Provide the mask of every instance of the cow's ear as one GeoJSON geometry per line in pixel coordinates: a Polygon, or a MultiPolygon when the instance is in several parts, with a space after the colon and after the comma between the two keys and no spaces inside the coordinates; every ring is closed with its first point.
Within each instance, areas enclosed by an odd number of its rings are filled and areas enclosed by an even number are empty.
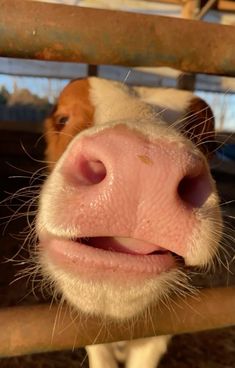
{"type": "Polygon", "coordinates": [[[185,116],[183,117],[182,126],[182,130],[187,137],[208,157],[212,155],[216,148],[215,137],[215,122],[213,113],[209,105],[202,99],[198,97],[193,97],[190,102],[186,110],[185,116]]]}

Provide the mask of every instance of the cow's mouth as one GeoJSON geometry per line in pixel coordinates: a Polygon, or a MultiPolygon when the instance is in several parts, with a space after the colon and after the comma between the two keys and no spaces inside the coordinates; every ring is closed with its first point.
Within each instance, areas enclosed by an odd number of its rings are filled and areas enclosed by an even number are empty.
{"type": "Polygon", "coordinates": [[[146,256],[154,256],[169,255],[173,256],[179,266],[185,266],[185,262],[183,257],[167,249],[153,244],[138,240],[129,238],[117,237],[83,237],[77,239],[76,242],[95,248],[100,249],[111,252],[122,253],[135,256],[139,255],[146,256]],[[132,243],[134,247],[130,248],[130,246],[132,243]],[[129,247],[126,247],[128,243],[129,247]]]}
{"type": "Polygon", "coordinates": [[[96,248],[101,249],[112,252],[122,253],[136,255],[142,255],[165,254],[169,252],[168,250],[161,247],[148,242],[127,237],[114,237],[108,236],[106,237],[84,237],[76,239],[76,242],[96,248]]]}
{"type": "Polygon", "coordinates": [[[58,238],[51,235],[42,241],[41,245],[45,248],[51,259],[61,266],[76,274],[95,277],[114,277],[114,275],[136,275],[133,277],[154,277],[173,268],[178,268],[184,265],[183,259],[167,249],[145,241],[126,237],[80,237],[73,240],[58,238]]]}

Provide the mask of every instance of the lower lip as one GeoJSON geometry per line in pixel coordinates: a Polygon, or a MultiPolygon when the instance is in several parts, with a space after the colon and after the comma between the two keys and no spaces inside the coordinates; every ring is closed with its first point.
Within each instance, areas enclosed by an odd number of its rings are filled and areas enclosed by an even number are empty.
{"type": "Polygon", "coordinates": [[[43,252],[45,252],[50,261],[57,265],[61,268],[69,272],[80,277],[84,277],[91,280],[93,279],[112,278],[118,277],[119,280],[122,276],[136,277],[134,279],[143,279],[150,278],[177,267],[176,260],[170,252],[167,252],[163,254],[141,255],[136,255],[116,252],[100,249],[68,240],[53,238],[44,239],[40,244],[43,252]]]}

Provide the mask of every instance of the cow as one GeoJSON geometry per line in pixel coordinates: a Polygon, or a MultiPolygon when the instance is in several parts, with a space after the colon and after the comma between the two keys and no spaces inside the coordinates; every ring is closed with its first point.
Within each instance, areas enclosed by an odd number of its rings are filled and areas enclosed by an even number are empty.
{"type": "MultiPolygon", "coordinates": [[[[210,172],[208,160],[214,149],[214,116],[208,104],[191,92],[161,88],[131,87],[119,82],[94,77],[72,80],[62,91],[52,112],[45,122],[45,133],[47,146],[45,154],[49,169],[49,174],[41,190],[36,223],[37,234],[39,239],[38,258],[44,276],[71,306],[76,310],[110,320],[126,321],[146,314],[146,310],[153,312],[152,306],[179,293],[187,294],[190,289],[189,272],[196,267],[204,269],[213,263],[218,251],[223,227],[216,186],[210,172]]],[[[91,368],[118,368],[118,361],[125,361],[127,368],[156,367],[166,349],[171,336],[156,336],[136,341],[87,346],[89,361],[91,368]]]]}

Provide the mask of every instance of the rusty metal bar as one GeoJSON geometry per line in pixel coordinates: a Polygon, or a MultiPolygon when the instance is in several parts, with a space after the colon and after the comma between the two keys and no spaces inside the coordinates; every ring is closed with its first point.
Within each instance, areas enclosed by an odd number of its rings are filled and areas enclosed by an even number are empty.
{"type": "Polygon", "coordinates": [[[183,5],[185,1],[183,0],[143,0],[147,2],[159,3],[170,4],[179,5],[183,5]]]}
{"type": "Polygon", "coordinates": [[[90,64],[107,64],[133,66],[169,66],[187,72],[198,72],[211,74],[235,76],[235,28],[231,26],[225,26],[197,21],[115,11],[101,10],[43,3],[20,0],[0,0],[0,56],[32,59],[83,62],[90,64]]]}
{"type": "MultiPolygon", "coordinates": [[[[235,11],[235,7],[234,0],[218,0],[218,2],[217,9],[221,11],[229,11],[233,12],[235,11]]],[[[147,2],[160,3],[169,4],[183,6],[187,0],[145,0],[143,0],[147,2]]],[[[191,0],[188,0],[189,1],[191,0]]]]}
{"type": "Polygon", "coordinates": [[[17,307],[4,309],[0,310],[0,324],[1,328],[0,341],[0,356],[14,356],[40,352],[64,350],[70,350],[75,347],[85,346],[94,342],[99,343],[124,340],[141,337],[146,337],[156,335],[185,333],[225,327],[235,325],[235,287],[226,288],[206,289],[200,292],[197,297],[189,297],[184,300],[180,299],[175,301],[171,306],[171,311],[165,306],[157,307],[153,309],[152,318],[148,320],[144,319],[132,324],[130,330],[130,324],[125,322],[120,324],[107,322],[105,323],[98,319],[85,317],[81,315],[72,315],[68,307],[59,308],[58,306],[49,307],[48,305],[42,305],[27,307],[17,307]]]}
{"type": "Polygon", "coordinates": [[[226,12],[228,11],[235,12],[235,5],[233,0],[219,0],[218,5],[218,10],[224,11],[226,12]]]}

